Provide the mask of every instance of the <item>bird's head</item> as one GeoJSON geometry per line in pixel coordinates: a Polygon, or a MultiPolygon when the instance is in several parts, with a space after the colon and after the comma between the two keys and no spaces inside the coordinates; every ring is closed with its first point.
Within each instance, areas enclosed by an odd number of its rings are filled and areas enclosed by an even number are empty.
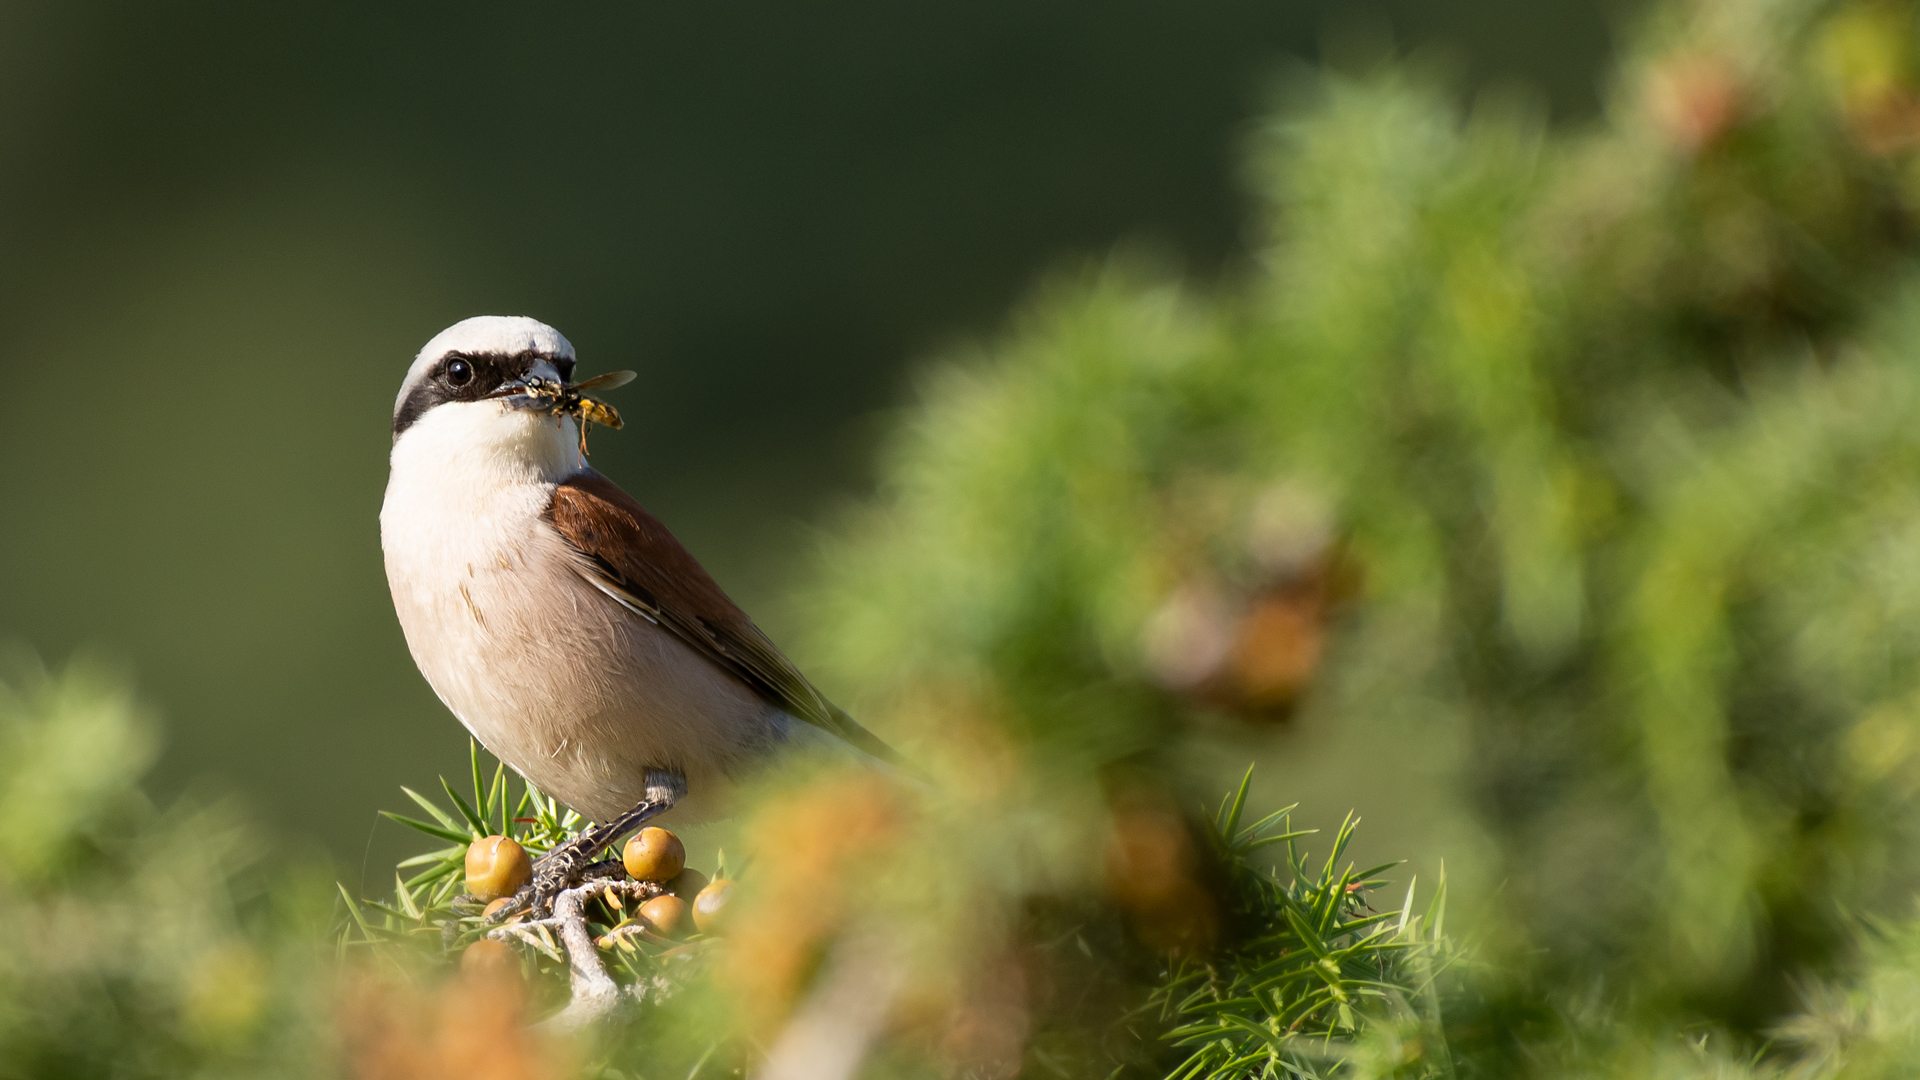
{"type": "Polygon", "coordinates": [[[577,470],[585,447],[580,435],[582,420],[619,427],[619,418],[610,408],[581,395],[582,388],[610,388],[631,379],[631,372],[616,372],[577,385],[572,382],[576,361],[573,347],[557,330],[529,317],[479,316],[458,322],[432,338],[417,355],[396,398],[392,430],[397,452],[402,443],[433,443],[439,451],[453,450],[524,458],[544,472],[577,470]]]}

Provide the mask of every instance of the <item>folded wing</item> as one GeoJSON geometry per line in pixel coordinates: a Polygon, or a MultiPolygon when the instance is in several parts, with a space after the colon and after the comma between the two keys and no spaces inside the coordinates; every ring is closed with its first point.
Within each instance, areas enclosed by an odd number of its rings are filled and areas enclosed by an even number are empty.
{"type": "Polygon", "coordinates": [[[717,666],[745,682],[768,701],[790,715],[832,733],[859,750],[894,765],[905,767],[895,752],[823,696],[729,598],[668,530],[614,482],[590,469],[558,485],[546,518],[578,555],[576,570],[589,584],[633,614],[667,630],[717,666]]]}

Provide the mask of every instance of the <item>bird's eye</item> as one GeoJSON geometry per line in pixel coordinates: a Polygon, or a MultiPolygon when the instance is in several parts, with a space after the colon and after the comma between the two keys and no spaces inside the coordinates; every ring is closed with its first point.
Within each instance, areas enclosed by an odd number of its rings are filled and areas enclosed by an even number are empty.
{"type": "Polygon", "coordinates": [[[457,387],[463,386],[471,382],[474,373],[471,364],[464,359],[457,358],[447,363],[445,371],[445,379],[451,385],[457,387]]]}

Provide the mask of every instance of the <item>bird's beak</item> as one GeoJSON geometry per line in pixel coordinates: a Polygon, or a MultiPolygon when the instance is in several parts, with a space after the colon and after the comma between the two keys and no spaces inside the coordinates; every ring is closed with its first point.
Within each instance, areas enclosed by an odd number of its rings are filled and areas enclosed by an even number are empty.
{"type": "Polygon", "coordinates": [[[566,402],[568,388],[556,369],[550,364],[542,362],[537,364],[522,377],[505,382],[487,396],[491,399],[499,399],[512,408],[551,413],[566,402]]]}
{"type": "Polygon", "coordinates": [[[545,412],[552,412],[562,402],[563,388],[560,383],[535,377],[528,377],[508,381],[486,396],[490,399],[500,400],[512,408],[545,412]]]}

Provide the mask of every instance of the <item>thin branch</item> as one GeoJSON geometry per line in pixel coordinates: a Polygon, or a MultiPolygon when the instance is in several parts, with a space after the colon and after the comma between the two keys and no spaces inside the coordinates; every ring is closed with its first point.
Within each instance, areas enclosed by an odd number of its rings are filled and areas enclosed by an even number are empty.
{"type": "MultiPolygon", "coordinates": [[[[597,879],[561,892],[554,900],[552,918],[510,922],[489,931],[487,937],[503,941],[517,940],[559,960],[545,934],[556,934],[563,945],[570,970],[571,1000],[565,1008],[545,1022],[545,1026],[564,1031],[578,1030],[610,1017],[621,1006],[622,992],[601,961],[596,943],[586,928],[585,907],[587,900],[613,893],[631,900],[642,900],[665,893],[664,887],[654,882],[597,879]]],[[[601,940],[605,941],[642,928],[634,926],[613,930],[601,940]]],[[[636,997],[642,991],[638,986],[628,993],[636,997]]]]}
{"type": "Polygon", "coordinates": [[[554,902],[554,921],[559,924],[560,937],[568,954],[572,987],[571,1000],[563,1010],[545,1022],[544,1026],[563,1031],[579,1030],[611,1016],[619,1007],[621,1000],[620,988],[607,972],[585,923],[584,907],[587,897],[606,889],[606,884],[596,882],[562,891],[554,902]]]}

